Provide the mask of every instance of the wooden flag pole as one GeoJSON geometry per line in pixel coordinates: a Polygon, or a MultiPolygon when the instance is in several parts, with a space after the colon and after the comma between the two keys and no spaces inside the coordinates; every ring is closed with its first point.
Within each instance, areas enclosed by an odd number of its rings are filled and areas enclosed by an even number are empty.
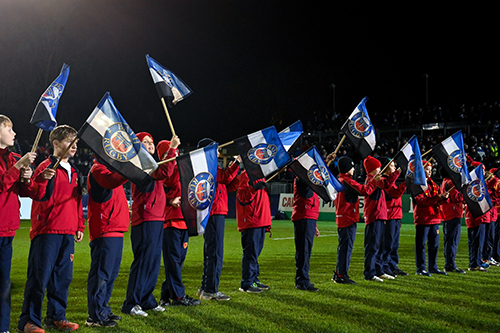
{"type": "Polygon", "coordinates": [[[64,152],[53,167],[51,168],[54,170],[56,170],[59,165],[64,157],[76,141],[78,138],[76,135],[75,137],[68,146],[64,152]]]}
{"type": "Polygon", "coordinates": [[[171,119],[169,114],[168,109],[163,97],[162,96],[161,100],[163,107],[165,111],[168,122],[171,129],[171,131],[174,137],[176,135],[171,119]]]}
{"type": "Polygon", "coordinates": [[[288,168],[288,165],[285,165],[285,166],[273,175],[268,179],[265,182],[267,183],[278,175],[282,172],[288,168]]]}
{"type": "Polygon", "coordinates": [[[158,162],[157,165],[161,165],[172,161],[176,160],[177,156],[175,157],[173,157],[169,159],[158,162]]]}
{"type": "Polygon", "coordinates": [[[431,149],[427,151],[421,155],[422,158],[428,154],[432,152],[432,149],[431,149]]]}
{"type": "Polygon", "coordinates": [[[230,145],[234,143],[234,139],[233,141],[228,142],[224,144],[218,146],[218,148],[220,148],[230,145]]]}
{"type": "MultiPolygon", "coordinates": [[[[332,161],[334,161],[337,154],[341,146],[345,140],[346,139],[346,135],[344,135],[339,143],[336,148],[334,152],[331,154],[329,156],[332,156],[330,160],[328,161],[327,166],[328,166],[328,168],[332,161]]],[[[327,158],[328,159],[328,155],[327,158]]]]}
{"type": "Polygon", "coordinates": [[[39,141],[43,132],[43,129],[39,128],[36,138],[31,150],[32,153],[36,151],[39,141]]]}

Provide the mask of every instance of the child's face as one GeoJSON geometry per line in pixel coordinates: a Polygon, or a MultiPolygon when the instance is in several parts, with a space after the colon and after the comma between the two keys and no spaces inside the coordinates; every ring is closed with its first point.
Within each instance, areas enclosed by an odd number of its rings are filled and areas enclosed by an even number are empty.
{"type": "MultiPolygon", "coordinates": [[[[54,151],[55,155],[62,154],[70,145],[73,141],[75,137],[75,135],[70,135],[63,140],[62,141],[54,140],[54,151]]],[[[69,158],[74,156],[77,150],[77,144],[78,140],[75,140],[75,141],[70,148],[66,154],[63,158],[69,158]]]]}
{"type": "Polygon", "coordinates": [[[427,165],[424,169],[425,173],[427,178],[430,178],[432,175],[432,167],[431,165],[427,165]]]}
{"type": "Polygon", "coordinates": [[[0,148],[4,148],[9,147],[14,145],[14,142],[16,134],[13,130],[13,127],[10,125],[6,125],[5,123],[1,125],[0,126],[0,148]]]}
{"type": "Polygon", "coordinates": [[[155,147],[152,138],[149,136],[147,136],[143,138],[142,143],[147,150],[151,155],[153,155],[155,151],[155,147]]]}

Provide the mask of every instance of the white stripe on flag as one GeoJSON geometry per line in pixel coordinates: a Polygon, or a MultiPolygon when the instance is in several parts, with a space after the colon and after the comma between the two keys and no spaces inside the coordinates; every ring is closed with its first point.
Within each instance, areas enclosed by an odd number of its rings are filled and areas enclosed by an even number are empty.
{"type": "MultiPolygon", "coordinates": [[[[190,152],[189,155],[193,169],[193,175],[195,176],[202,172],[208,172],[208,167],[206,159],[204,149],[198,151],[190,152]]],[[[197,221],[202,221],[210,212],[210,207],[203,210],[196,210],[197,221]]],[[[197,229],[198,233],[203,233],[205,230],[198,230],[197,229]]],[[[197,227],[201,229],[201,225],[197,227]]],[[[215,178],[214,181],[215,183],[215,178]]]]}
{"type": "MultiPolygon", "coordinates": [[[[252,147],[254,147],[262,143],[267,143],[267,142],[262,132],[263,131],[258,131],[247,136],[250,143],[252,147]]],[[[274,160],[273,158],[268,164],[258,164],[261,169],[264,176],[266,176],[277,170],[278,168],[274,160]]]]}
{"type": "Polygon", "coordinates": [[[150,67],[149,69],[154,82],[155,83],[164,82],[163,78],[157,73],[157,71],[150,67]]]}
{"type": "MultiPolygon", "coordinates": [[[[302,166],[305,170],[308,170],[313,166],[318,164],[316,162],[310,155],[306,154],[305,155],[301,157],[298,161],[302,166]]],[[[337,191],[333,185],[333,180],[330,180],[327,186],[325,187],[332,201],[335,199],[337,191]]]]}
{"type": "Polygon", "coordinates": [[[442,142],[442,146],[443,146],[445,150],[448,154],[449,155],[455,151],[460,149],[457,145],[455,141],[450,137],[448,138],[442,142]]]}

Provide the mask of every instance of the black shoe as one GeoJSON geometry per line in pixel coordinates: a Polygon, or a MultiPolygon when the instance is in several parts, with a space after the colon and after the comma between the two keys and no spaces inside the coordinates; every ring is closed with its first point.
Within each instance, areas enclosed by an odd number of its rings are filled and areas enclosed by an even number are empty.
{"type": "Polygon", "coordinates": [[[117,326],[117,322],[113,320],[108,319],[103,321],[96,321],[89,317],[88,317],[86,323],[85,321],[85,326],[90,327],[113,327],[117,326]]]}
{"type": "Polygon", "coordinates": [[[172,305],[175,306],[180,306],[178,305],[187,306],[196,306],[201,304],[201,301],[190,297],[188,295],[184,295],[181,299],[173,299],[172,301],[172,305]]]}
{"type": "Polygon", "coordinates": [[[315,284],[309,284],[308,286],[296,285],[295,286],[296,288],[300,290],[316,292],[320,290],[313,285],[315,284]]]}
{"type": "Polygon", "coordinates": [[[433,274],[444,275],[448,275],[447,273],[438,269],[439,270],[432,271],[428,271],[433,274]]]}
{"type": "Polygon", "coordinates": [[[262,290],[268,290],[271,288],[267,285],[263,284],[259,282],[255,282],[255,283],[259,289],[260,288],[262,290]]]}
{"type": "Polygon", "coordinates": [[[166,307],[171,305],[171,300],[169,299],[160,299],[159,305],[163,307],[166,307]]]}
{"type": "Polygon", "coordinates": [[[431,275],[430,273],[425,270],[421,270],[423,271],[417,271],[416,274],[417,275],[425,276],[430,277],[431,275]]]}
{"type": "Polygon", "coordinates": [[[347,274],[342,276],[337,275],[337,273],[334,273],[334,275],[332,279],[335,283],[344,284],[357,284],[355,281],[351,280],[347,274]]]}
{"type": "Polygon", "coordinates": [[[393,270],[391,275],[396,276],[408,276],[408,273],[405,272],[398,268],[398,269],[393,270]]]}
{"type": "Polygon", "coordinates": [[[122,317],[118,315],[116,315],[112,313],[108,316],[108,318],[109,320],[118,321],[122,320],[122,317]]]}

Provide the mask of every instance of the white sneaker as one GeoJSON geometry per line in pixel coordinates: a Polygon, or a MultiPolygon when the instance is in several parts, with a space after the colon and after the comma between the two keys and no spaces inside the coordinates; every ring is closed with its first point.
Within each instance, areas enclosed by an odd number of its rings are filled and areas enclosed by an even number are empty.
{"type": "Polygon", "coordinates": [[[150,310],[154,311],[159,312],[164,312],[165,310],[165,308],[159,305],[158,305],[154,308],[150,310]]]}
{"type": "Polygon", "coordinates": [[[140,305],[136,305],[131,309],[130,314],[133,315],[140,316],[144,317],[146,317],[149,315],[144,311],[143,311],[140,305]]]}
{"type": "Polygon", "coordinates": [[[391,275],[387,274],[384,273],[383,275],[379,276],[379,278],[384,279],[395,279],[395,277],[391,275]]]}
{"type": "Polygon", "coordinates": [[[383,282],[383,279],[380,278],[376,276],[375,276],[371,278],[370,281],[383,282]]]}

